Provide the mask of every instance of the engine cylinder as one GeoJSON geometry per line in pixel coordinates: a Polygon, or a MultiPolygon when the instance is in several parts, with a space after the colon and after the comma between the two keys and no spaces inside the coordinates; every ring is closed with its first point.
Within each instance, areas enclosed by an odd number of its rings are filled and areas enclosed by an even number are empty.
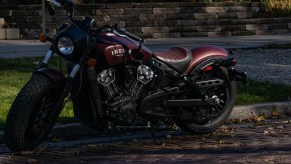
{"type": "MultiPolygon", "coordinates": [[[[136,76],[133,78],[136,79],[132,82],[127,91],[131,94],[127,96],[131,96],[138,97],[146,85],[147,84],[153,79],[154,75],[154,74],[153,70],[149,67],[145,65],[140,65],[136,70],[136,76]]],[[[113,99],[116,100],[115,96],[116,97],[118,97],[122,95],[124,96],[125,95],[118,86],[117,87],[115,76],[116,71],[114,68],[110,68],[106,70],[105,70],[98,74],[97,79],[98,83],[102,85],[104,88],[107,95],[109,99],[113,99]]]]}
{"type": "Polygon", "coordinates": [[[136,80],[130,87],[130,93],[131,93],[135,96],[139,96],[141,92],[147,83],[152,80],[154,76],[154,71],[153,73],[152,69],[145,65],[140,65],[137,69],[137,73],[136,80]]]}
{"type": "Polygon", "coordinates": [[[116,84],[115,79],[115,70],[114,68],[110,68],[106,70],[105,70],[98,74],[97,79],[98,83],[100,83],[105,89],[106,95],[107,93],[108,98],[111,98],[115,96],[120,92],[119,89],[116,84]]]}

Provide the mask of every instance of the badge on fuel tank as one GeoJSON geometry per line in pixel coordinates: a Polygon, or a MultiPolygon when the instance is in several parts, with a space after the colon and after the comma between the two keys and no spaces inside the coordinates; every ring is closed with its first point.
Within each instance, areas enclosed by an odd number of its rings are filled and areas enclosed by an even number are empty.
{"type": "Polygon", "coordinates": [[[112,50],[111,53],[113,56],[119,56],[117,57],[124,56],[126,54],[131,54],[131,50],[125,49],[114,49],[116,50],[112,50]]]}

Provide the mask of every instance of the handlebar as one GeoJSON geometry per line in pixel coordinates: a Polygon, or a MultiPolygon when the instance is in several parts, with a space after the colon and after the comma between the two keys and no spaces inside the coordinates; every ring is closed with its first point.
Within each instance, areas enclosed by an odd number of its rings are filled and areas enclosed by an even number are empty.
{"type": "Polygon", "coordinates": [[[137,41],[142,43],[143,41],[144,43],[144,40],[138,36],[129,32],[124,30],[124,34],[130,38],[137,41]]]}
{"type": "MultiPolygon", "coordinates": [[[[101,31],[107,28],[111,28],[112,31],[115,35],[128,38],[130,40],[135,40],[131,42],[133,42],[136,44],[134,41],[140,42],[137,44],[139,47],[140,48],[140,44],[144,42],[144,39],[136,35],[129,32],[122,28],[120,28],[117,24],[113,26],[112,27],[104,26],[100,28],[99,28],[95,31],[101,31]]],[[[64,7],[64,8],[67,12],[71,22],[78,24],[76,20],[73,17],[75,8],[73,2],[70,0],[46,0],[54,4],[55,6],[64,7]]]]}
{"type": "Polygon", "coordinates": [[[115,34],[122,37],[127,37],[131,39],[140,42],[138,43],[143,43],[144,41],[144,39],[136,35],[129,32],[124,29],[119,27],[118,25],[114,25],[113,27],[112,25],[112,30],[114,34],[115,34]]]}
{"type": "Polygon", "coordinates": [[[72,22],[75,22],[73,18],[75,7],[74,9],[74,5],[72,1],[70,0],[46,0],[54,4],[55,6],[62,7],[67,11],[69,17],[72,22]]]}

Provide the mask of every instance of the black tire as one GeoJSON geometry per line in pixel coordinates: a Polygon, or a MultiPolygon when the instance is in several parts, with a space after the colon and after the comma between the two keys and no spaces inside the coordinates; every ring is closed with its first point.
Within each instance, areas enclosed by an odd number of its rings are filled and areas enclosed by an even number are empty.
{"type": "Polygon", "coordinates": [[[8,114],[5,126],[4,133],[5,141],[7,145],[13,152],[17,152],[27,150],[32,150],[36,148],[47,136],[51,130],[58,116],[53,116],[54,120],[48,121],[49,115],[50,117],[52,107],[55,103],[57,99],[58,91],[57,86],[52,83],[48,78],[40,74],[36,74],[30,79],[17,96],[12,105],[8,114]]]}
{"type": "MultiPolygon", "coordinates": [[[[222,108],[221,112],[218,115],[211,119],[205,119],[204,122],[194,121],[186,121],[179,117],[175,119],[175,122],[178,127],[185,132],[189,133],[190,134],[203,134],[212,132],[222,125],[226,120],[229,116],[234,106],[236,101],[237,91],[237,86],[236,81],[230,81],[227,69],[223,67],[217,67],[213,72],[212,70],[211,74],[225,81],[223,85],[225,90],[224,90],[226,94],[226,100],[225,104],[222,108]]],[[[195,109],[191,109],[185,110],[191,115],[192,113],[193,117],[195,117],[199,117],[199,115],[197,116],[197,112],[193,112],[198,110],[197,109],[193,108],[195,109]]],[[[202,119],[200,118],[196,118],[200,120],[202,119]]]]}

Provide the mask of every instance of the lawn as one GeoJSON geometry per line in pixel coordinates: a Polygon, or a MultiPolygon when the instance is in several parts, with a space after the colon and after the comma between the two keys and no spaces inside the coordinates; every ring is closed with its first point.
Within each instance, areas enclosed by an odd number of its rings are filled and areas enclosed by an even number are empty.
{"type": "MultiPolygon", "coordinates": [[[[8,59],[4,59],[0,58],[0,106],[0,129],[4,124],[8,111],[14,99],[19,91],[25,83],[30,79],[31,73],[37,65],[38,61],[41,61],[41,58],[28,58],[8,59]]],[[[251,81],[248,87],[242,86],[244,85],[239,85],[239,92],[237,101],[237,105],[242,105],[256,103],[270,102],[283,101],[287,100],[291,93],[291,86],[264,83],[255,81],[251,81]]],[[[60,116],[59,121],[62,122],[69,122],[73,121],[72,103],[68,102],[60,116]]],[[[58,68],[59,62],[59,58],[55,56],[50,63],[51,66],[58,68]]]]}
{"type": "MultiPolygon", "coordinates": [[[[32,74],[32,72],[38,64],[38,63],[43,58],[26,58],[10,59],[6,59],[0,58],[0,114],[0,129],[4,124],[9,109],[16,96],[25,83],[29,80],[32,74]]],[[[63,111],[60,116],[59,121],[64,122],[72,122],[73,120],[72,115],[73,117],[72,105],[73,104],[69,101],[66,105],[63,111]]],[[[59,62],[59,58],[56,57],[51,60],[50,65],[52,67],[58,68],[59,62]]]]}

